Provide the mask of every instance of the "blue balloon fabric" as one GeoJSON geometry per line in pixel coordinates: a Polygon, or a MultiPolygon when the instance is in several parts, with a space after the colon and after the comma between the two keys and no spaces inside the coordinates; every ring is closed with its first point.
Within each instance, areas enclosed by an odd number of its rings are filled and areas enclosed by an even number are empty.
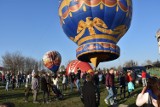
{"type": "Polygon", "coordinates": [[[120,49],[119,48],[116,44],[125,33],[126,33],[130,26],[132,17],[132,0],[60,0],[59,11],[60,22],[63,29],[63,30],[68,37],[79,46],[77,50],[76,49],[77,54],[76,54],[78,59],[83,61],[90,62],[89,60],[90,56],[95,56],[104,57],[99,59],[100,61],[101,62],[106,61],[113,60],[119,57],[120,53],[120,49]]]}

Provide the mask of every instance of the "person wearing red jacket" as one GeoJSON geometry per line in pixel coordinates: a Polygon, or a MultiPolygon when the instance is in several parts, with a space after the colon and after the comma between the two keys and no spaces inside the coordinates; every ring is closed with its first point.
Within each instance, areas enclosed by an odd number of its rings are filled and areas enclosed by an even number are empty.
{"type": "Polygon", "coordinates": [[[126,78],[127,82],[132,82],[133,79],[132,78],[130,71],[128,71],[127,76],[126,78]]]}
{"type": "Polygon", "coordinates": [[[134,89],[134,85],[132,81],[133,81],[133,79],[131,75],[131,71],[129,71],[128,70],[126,79],[128,83],[128,97],[130,97],[132,92],[134,89]]]}
{"type": "Polygon", "coordinates": [[[147,75],[145,71],[142,71],[141,75],[142,79],[142,81],[143,87],[147,86],[146,75],[147,75]]]}

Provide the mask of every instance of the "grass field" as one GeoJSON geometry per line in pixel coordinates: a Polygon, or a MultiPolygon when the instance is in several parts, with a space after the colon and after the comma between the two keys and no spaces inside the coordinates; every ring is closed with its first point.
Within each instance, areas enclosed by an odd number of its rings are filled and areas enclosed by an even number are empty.
{"type": "MultiPolygon", "coordinates": [[[[29,102],[27,103],[24,102],[24,88],[17,89],[13,90],[9,90],[8,92],[1,88],[0,91],[0,103],[9,102],[11,102],[15,104],[15,107],[83,107],[83,105],[77,92],[71,93],[67,91],[63,92],[65,93],[64,100],[57,100],[53,99],[54,95],[51,96],[52,100],[49,104],[45,104],[41,103],[42,101],[42,94],[40,93],[38,97],[38,99],[40,103],[36,104],[33,104],[32,101],[32,93],[29,98],[29,102]]],[[[135,101],[136,97],[132,96],[136,94],[137,94],[141,91],[141,87],[135,89],[131,97],[125,100],[124,99],[120,99],[118,94],[117,101],[118,102],[117,106],[121,104],[125,104],[129,106],[130,107],[135,107],[136,105],[135,106],[135,101]]],[[[101,95],[100,106],[98,107],[110,107],[108,106],[104,103],[104,98],[106,97],[107,93],[106,88],[105,90],[104,86],[101,86],[101,95]]],[[[118,89],[118,93],[119,95],[119,91],[118,89]]]]}

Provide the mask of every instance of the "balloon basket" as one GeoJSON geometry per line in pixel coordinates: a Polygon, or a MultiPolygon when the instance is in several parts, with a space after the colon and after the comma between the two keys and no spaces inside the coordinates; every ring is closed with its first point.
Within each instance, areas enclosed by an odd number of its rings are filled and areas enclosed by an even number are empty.
{"type": "Polygon", "coordinates": [[[100,62],[109,61],[116,59],[120,56],[120,49],[116,44],[104,42],[92,42],[94,43],[89,43],[81,45],[80,45],[76,51],[77,54],[76,55],[79,61],[80,60],[85,62],[89,62],[92,63],[96,68],[100,62]]]}

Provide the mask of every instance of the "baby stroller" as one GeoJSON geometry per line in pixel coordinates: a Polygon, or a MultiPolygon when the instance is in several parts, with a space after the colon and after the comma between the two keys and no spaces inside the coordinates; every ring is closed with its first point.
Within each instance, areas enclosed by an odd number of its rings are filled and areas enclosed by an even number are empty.
{"type": "Polygon", "coordinates": [[[59,100],[63,100],[63,95],[59,89],[54,85],[52,86],[52,90],[56,96],[57,99],[59,100]]]}

